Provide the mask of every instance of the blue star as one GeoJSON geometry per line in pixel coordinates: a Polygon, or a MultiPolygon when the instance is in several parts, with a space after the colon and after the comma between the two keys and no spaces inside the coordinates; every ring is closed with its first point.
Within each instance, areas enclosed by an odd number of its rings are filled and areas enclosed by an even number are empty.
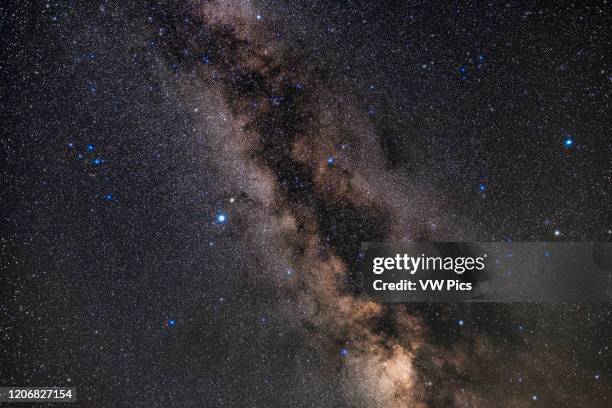
{"type": "Polygon", "coordinates": [[[294,273],[292,269],[288,269],[286,273],[288,277],[292,276],[294,273]]]}
{"type": "Polygon", "coordinates": [[[373,107],[369,107],[368,110],[368,114],[369,116],[373,116],[376,115],[376,109],[373,107]]]}
{"type": "MultiPolygon", "coordinates": [[[[87,152],[93,152],[95,150],[95,146],[92,144],[87,144],[86,149],[87,152]]],[[[71,145],[70,147],[72,147],[71,145]]]]}
{"type": "Polygon", "coordinates": [[[114,196],[113,195],[109,193],[104,196],[104,199],[107,201],[112,201],[114,200],[114,196]]]}
{"type": "Polygon", "coordinates": [[[68,144],[67,142],[67,146],[72,149],[75,146],[73,142],[69,142],[68,144]]]}
{"type": "Polygon", "coordinates": [[[329,166],[333,166],[335,161],[335,158],[333,157],[328,157],[327,159],[327,163],[329,166]]]}
{"type": "Polygon", "coordinates": [[[228,222],[228,218],[227,214],[223,212],[220,212],[216,214],[215,219],[215,223],[218,225],[223,225],[227,223],[228,222]]]}
{"type": "Polygon", "coordinates": [[[168,327],[174,327],[176,325],[176,321],[174,319],[171,319],[167,320],[167,323],[168,327]]]}
{"type": "Polygon", "coordinates": [[[459,327],[460,326],[464,326],[465,322],[465,321],[461,319],[462,320],[458,320],[459,327]]]}
{"type": "Polygon", "coordinates": [[[96,84],[92,82],[88,82],[87,87],[89,91],[93,94],[96,94],[97,90],[97,86],[96,84]]]}
{"type": "Polygon", "coordinates": [[[262,20],[262,17],[259,13],[258,15],[257,13],[256,18],[258,21],[262,20]]]}
{"type": "Polygon", "coordinates": [[[208,55],[206,54],[204,54],[201,60],[203,64],[207,65],[211,63],[211,61],[208,55]]]}
{"type": "Polygon", "coordinates": [[[596,381],[599,381],[601,377],[599,373],[595,373],[594,378],[596,381]]]}
{"type": "Polygon", "coordinates": [[[569,148],[570,147],[572,146],[574,142],[572,138],[568,136],[564,141],[564,145],[569,148]]]}
{"type": "Polygon", "coordinates": [[[344,358],[348,356],[349,350],[346,348],[344,347],[340,349],[340,356],[344,358]]]}
{"type": "Polygon", "coordinates": [[[94,166],[98,166],[102,164],[104,162],[103,159],[99,158],[95,158],[92,162],[94,166]]]}
{"type": "Polygon", "coordinates": [[[479,186],[479,190],[484,192],[485,190],[486,192],[487,186],[483,183],[481,183],[479,186]]]}

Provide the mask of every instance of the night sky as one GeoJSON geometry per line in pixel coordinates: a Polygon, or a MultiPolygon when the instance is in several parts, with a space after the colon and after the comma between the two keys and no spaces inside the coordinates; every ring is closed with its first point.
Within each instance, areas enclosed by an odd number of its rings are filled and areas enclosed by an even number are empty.
{"type": "Polygon", "coordinates": [[[0,386],[76,386],[81,407],[612,407],[612,307],[608,304],[381,304],[363,297],[358,280],[361,242],[458,241],[611,241],[612,143],[609,127],[612,41],[610,3],[547,5],[531,2],[396,2],[224,1],[1,2],[0,9],[2,135],[0,139],[2,199],[0,233],[0,386]]]}

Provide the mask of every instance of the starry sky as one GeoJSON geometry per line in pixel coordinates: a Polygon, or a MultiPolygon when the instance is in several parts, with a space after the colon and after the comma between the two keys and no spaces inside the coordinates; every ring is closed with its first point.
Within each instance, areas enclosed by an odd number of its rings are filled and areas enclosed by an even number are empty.
{"type": "Polygon", "coordinates": [[[612,141],[609,134],[610,56],[609,3],[459,2],[252,1],[248,0],[129,2],[10,1],[0,4],[3,135],[0,140],[2,197],[0,233],[1,296],[0,301],[0,379],[3,386],[77,386],[79,406],[208,407],[609,407],[612,403],[611,305],[607,304],[381,304],[363,297],[358,276],[361,242],[462,241],[611,241],[612,141]]]}

